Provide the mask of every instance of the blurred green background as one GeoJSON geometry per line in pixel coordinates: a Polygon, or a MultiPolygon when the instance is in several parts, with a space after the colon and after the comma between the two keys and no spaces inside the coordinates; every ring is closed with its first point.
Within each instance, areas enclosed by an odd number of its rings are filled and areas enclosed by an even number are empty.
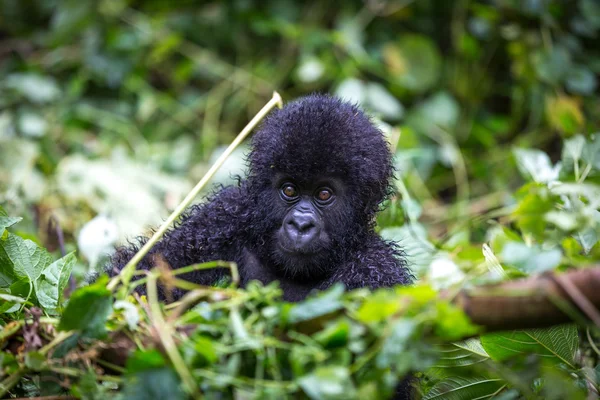
{"type": "MultiPolygon", "coordinates": [[[[219,2],[143,0],[0,0],[0,201],[10,214],[26,216],[31,236],[54,251],[57,244],[50,216],[59,221],[71,248],[78,237],[81,254],[94,264],[101,250],[164,219],[245,124],[277,90],[287,101],[315,91],[329,92],[358,103],[375,116],[391,141],[397,159],[399,196],[379,219],[391,238],[398,238],[407,217],[421,218],[425,232],[410,232],[426,246],[456,239],[456,232],[475,242],[483,241],[482,217],[511,204],[510,194],[523,183],[512,154],[515,147],[543,149],[554,163],[560,159],[562,140],[578,133],[588,135],[600,126],[600,100],[597,83],[600,72],[600,3],[596,0],[439,0],[343,1],[237,0],[219,2]],[[91,225],[87,222],[99,214],[102,219],[91,225]]],[[[245,148],[239,149],[215,178],[220,183],[233,183],[232,175],[243,173],[245,148]]]]}

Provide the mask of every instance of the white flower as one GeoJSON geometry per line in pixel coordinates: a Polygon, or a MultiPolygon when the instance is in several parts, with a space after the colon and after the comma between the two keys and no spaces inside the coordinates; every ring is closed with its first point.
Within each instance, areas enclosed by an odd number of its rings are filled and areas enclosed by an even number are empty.
{"type": "Polygon", "coordinates": [[[443,289],[463,281],[465,277],[465,275],[455,263],[449,259],[444,257],[436,258],[430,265],[428,275],[431,286],[437,290],[443,289]]]}
{"type": "Polygon", "coordinates": [[[98,215],[83,226],[78,235],[77,242],[80,251],[89,262],[92,268],[95,268],[97,263],[102,256],[110,254],[113,250],[113,246],[119,238],[118,229],[114,221],[106,216],[102,215],[98,215]]]}

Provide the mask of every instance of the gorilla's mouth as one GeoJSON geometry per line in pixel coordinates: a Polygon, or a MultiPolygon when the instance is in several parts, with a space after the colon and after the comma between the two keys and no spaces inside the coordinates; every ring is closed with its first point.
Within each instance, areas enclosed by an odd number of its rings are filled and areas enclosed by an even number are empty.
{"type": "Polygon", "coordinates": [[[315,255],[319,253],[319,250],[311,248],[301,244],[293,245],[289,247],[280,241],[278,243],[278,250],[279,250],[289,256],[310,257],[315,255]]]}
{"type": "Polygon", "coordinates": [[[306,237],[303,235],[298,235],[290,238],[286,233],[284,229],[277,230],[275,241],[277,244],[276,249],[288,257],[297,257],[301,259],[304,259],[316,256],[324,251],[329,243],[329,236],[322,231],[318,236],[312,236],[306,237]]]}

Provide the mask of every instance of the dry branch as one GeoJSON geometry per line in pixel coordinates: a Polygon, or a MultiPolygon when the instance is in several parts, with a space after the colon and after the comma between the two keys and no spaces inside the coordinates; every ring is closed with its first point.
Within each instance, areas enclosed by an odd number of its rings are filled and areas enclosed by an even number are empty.
{"type": "Polygon", "coordinates": [[[485,285],[463,290],[453,299],[454,303],[464,310],[473,322],[484,327],[486,331],[495,331],[515,329],[538,328],[551,326],[579,319],[583,315],[600,325],[600,317],[598,311],[600,304],[600,267],[585,269],[580,269],[561,274],[549,273],[526,279],[501,283],[494,285],[485,285]]]}

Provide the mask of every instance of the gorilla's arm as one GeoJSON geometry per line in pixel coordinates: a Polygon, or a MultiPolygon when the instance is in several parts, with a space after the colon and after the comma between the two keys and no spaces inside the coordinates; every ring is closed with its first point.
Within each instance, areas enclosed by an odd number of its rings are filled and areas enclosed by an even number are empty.
{"type": "MultiPolygon", "coordinates": [[[[160,241],[154,245],[147,256],[138,264],[137,269],[151,270],[161,260],[167,263],[171,269],[175,269],[202,262],[217,260],[234,261],[237,257],[237,238],[242,230],[248,211],[243,185],[239,187],[227,187],[222,189],[204,203],[192,206],[185,212],[180,221],[174,228],[170,229],[160,241]]],[[[127,263],[148,239],[144,238],[138,238],[137,243],[131,243],[127,246],[119,248],[111,260],[108,273],[115,276],[127,263]]],[[[226,272],[222,267],[185,274],[181,278],[200,284],[212,285],[226,272]]]]}
{"type": "Polygon", "coordinates": [[[349,262],[337,269],[333,276],[329,280],[327,286],[336,282],[343,282],[347,290],[366,287],[372,289],[383,287],[391,287],[397,285],[409,285],[414,281],[414,277],[406,264],[405,256],[395,243],[386,241],[376,235],[372,235],[365,242],[349,262]]]}

